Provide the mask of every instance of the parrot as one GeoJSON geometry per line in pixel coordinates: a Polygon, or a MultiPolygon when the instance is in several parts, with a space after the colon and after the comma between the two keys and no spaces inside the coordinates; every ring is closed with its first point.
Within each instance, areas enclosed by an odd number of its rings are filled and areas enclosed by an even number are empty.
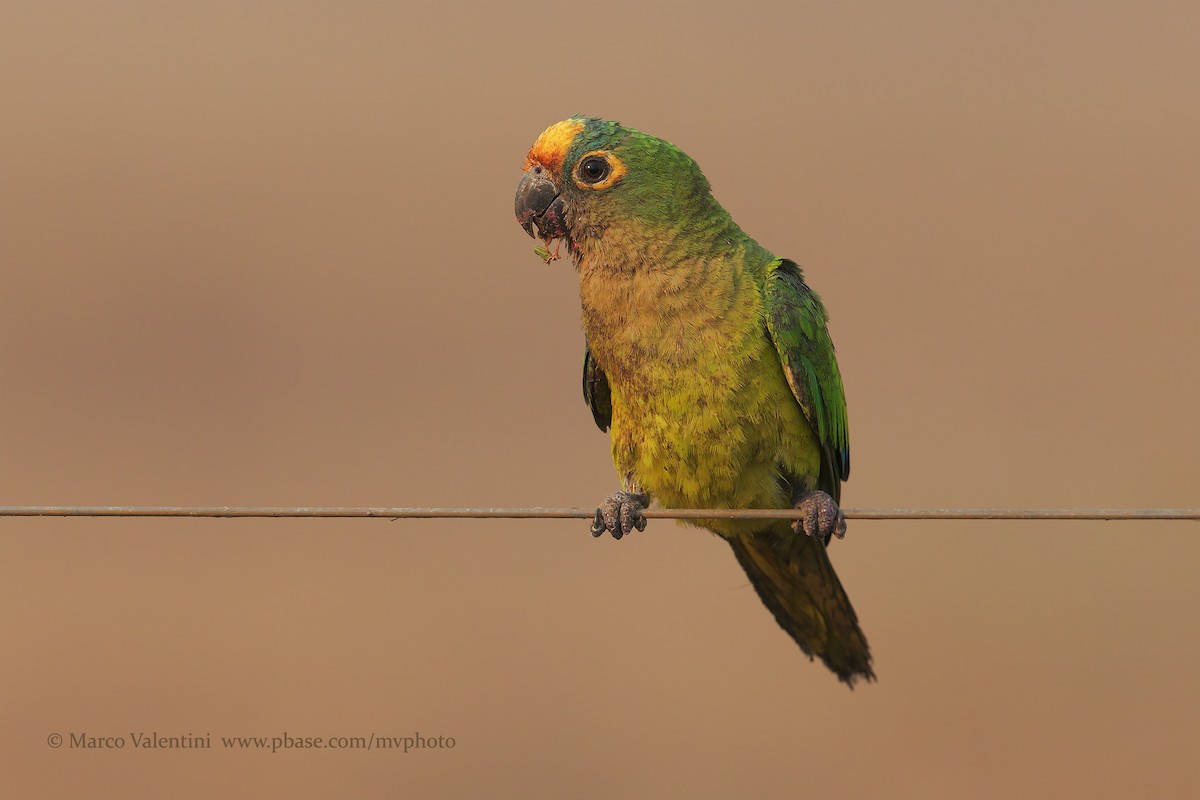
{"type": "Polygon", "coordinates": [[[846,401],[824,306],[795,261],[777,257],[745,233],[717,201],[697,163],[674,144],[613,121],[576,115],[542,131],[526,154],[515,198],[516,220],[530,236],[543,240],[534,251],[549,264],[564,246],[578,273],[584,339],[583,396],[599,429],[608,433],[620,487],[597,506],[590,533],[617,539],[647,526],[643,513],[653,501],[666,508],[794,508],[796,520],[688,519],[726,540],[763,603],[811,661],[815,655],[846,685],[875,680],[869,645],[826,551],[831,537],[844,538],[847,523],[839,505],[841,484],[850,473],[846,401]]]}

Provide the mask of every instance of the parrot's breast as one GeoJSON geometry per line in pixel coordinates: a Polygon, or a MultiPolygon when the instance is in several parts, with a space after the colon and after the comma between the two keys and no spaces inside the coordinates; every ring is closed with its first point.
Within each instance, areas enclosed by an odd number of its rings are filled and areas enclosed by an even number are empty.
{"type": "MultiPolygon", "coordinates": [[[[817,476],[820,462],[818,444],[786,381],[780,361],[763,323],[761,292],[751,276],[713,267],[701,274],[693,267],[686,282],[673,273],[617,275],[580,270],[584,326],[591,352],[608,377],[612,395],[611,441],[615,467],[667,507],[775,507],[792,504],[779,477],[785,468],[792,476],[817,476]]],[[[740,532],[738,524],[705,523],[722,534],[740,532]]]]}

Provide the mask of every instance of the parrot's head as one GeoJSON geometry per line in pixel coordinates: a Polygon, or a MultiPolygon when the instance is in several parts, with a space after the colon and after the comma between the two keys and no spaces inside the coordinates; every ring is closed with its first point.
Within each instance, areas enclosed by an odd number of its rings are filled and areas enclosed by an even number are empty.
{"type": "Polygon", "coordinates": [[[686,227],[688,218],[710,212],[715,204],[708,183],[694,161],[674,145],[615,122],[595,118],[575,117],[551,125],[538,137],[526,156],[523,176],[517,188],[515,203],[516,219],[531,237],[540,237],[546,244],[563,239],[576,262],[604,236],[619,237],[627,244],[635,245],[638,239],[665,229],[686,227]]]}

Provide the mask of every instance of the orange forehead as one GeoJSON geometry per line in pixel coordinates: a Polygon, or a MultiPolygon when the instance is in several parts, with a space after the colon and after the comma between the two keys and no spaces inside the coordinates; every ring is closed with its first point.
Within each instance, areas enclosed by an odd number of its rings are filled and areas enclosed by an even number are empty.
{"type": "Polygon", "coordinates": [[[528,152],[523,169],[528,170],[535,163],[539,163],[553,174],[560,172],[564,160],[574,138],[585,127],[581,120],[568,119],[557,123],[546,129],[538,138],[528,152]]]}

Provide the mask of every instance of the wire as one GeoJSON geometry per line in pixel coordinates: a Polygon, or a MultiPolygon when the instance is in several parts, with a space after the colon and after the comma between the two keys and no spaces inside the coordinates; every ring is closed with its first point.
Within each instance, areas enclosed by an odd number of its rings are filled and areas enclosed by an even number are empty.
{"type": "MultiPolygon", "coordinates": [[[[194,507],[100,506],[0,506],[0,517],[109,517],[194,518],[349,518],[420,519],[503,518],[514,519],[569,518],[592,519],[596,509],[571,508],[318,507],[259,507],[237,506],[194,507]]],[[[843,510],[847,519],[898,520],[1200,520],[1200,508],[1078,508],[1074,509],[1002,508],[848,508],[843,510]]],[[[795,509],[649,509],[642,512],[644,518],[707,519],[796,519],[795,509]]]]}

